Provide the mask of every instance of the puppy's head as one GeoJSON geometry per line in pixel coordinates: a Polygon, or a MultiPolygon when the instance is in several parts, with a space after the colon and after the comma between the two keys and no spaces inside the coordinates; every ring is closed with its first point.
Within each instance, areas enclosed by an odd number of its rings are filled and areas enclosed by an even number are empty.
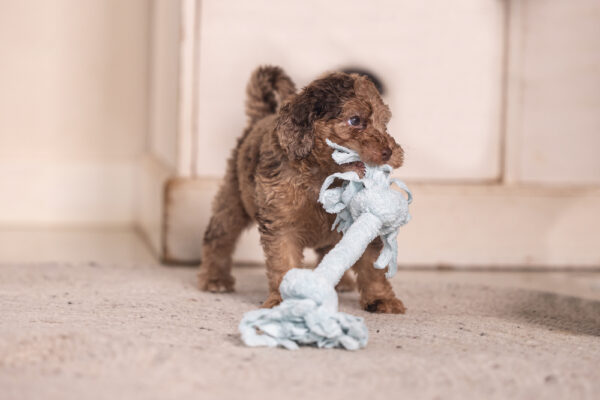
{"type": "Polygon", "coordinates": [[[358,152],[364,162],[374,165],[388,164],[397,169],[403,162],[403,150],[387,132],[387,124],[392,116],[389,108],[382,100],[374,84],[368,78],[355,74],[333,73],[314,81],[282,106],[277,123],[277,132],[280,144],[290,159],[300,160],[311,155],[320,163],[329,164],[334,163],[331,157],[332,150],[326,143],[326,139],[358,152]]]}

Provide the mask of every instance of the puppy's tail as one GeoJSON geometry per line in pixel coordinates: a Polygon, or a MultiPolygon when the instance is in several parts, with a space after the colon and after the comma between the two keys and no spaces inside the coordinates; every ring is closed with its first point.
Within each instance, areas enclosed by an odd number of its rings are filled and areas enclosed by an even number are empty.
{"type": "Polygon", "coordinates": [[[249,125],[251,126],[256,122],[269,115],[276,113],[280,105],[290,96],[296,92],[295,84],[281,68],[276,66],[261,66],[254,71],[247,85],[246,113],[249,119],[249,125]]]}

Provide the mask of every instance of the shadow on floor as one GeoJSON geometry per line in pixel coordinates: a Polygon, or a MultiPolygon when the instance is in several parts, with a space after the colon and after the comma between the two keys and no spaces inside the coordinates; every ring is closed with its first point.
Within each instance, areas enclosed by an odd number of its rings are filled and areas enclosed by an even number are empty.
{"type": "Polygon", "coordinates": [[[600,301],[593,300],[547,292],[524,291],[510,305],[506,311],[512,316],[531,324],[541,325],[553,330],[566,332],[577,335],[600,336],[600,301]]]}

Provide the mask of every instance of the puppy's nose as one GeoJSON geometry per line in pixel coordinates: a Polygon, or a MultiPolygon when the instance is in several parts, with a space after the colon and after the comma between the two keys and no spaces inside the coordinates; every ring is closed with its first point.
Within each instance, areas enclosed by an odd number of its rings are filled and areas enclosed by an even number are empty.
{"type": "Polygon", "coordinates": [[[391,158],[392,152],[393,151],[389,148],[385,148],[381,153],[382,159],[383,161],[387,161],[391,158]]]}

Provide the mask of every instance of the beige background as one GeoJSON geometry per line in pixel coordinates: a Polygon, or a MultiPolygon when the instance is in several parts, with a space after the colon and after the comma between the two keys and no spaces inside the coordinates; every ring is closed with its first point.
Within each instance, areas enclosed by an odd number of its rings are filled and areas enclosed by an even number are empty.
{"type": "Polygon", "coordinates": [[[325,71],[346,66],[359,66],[369,68],[382,77],[388,89],[387,99],[394,113],[389,131],[405,146],[407,162],[401,173],[402,177],[416,179],[488,180],[499,177],[501,89],[502,80],[503,24],[502,3],[495,0],[424,1],[312,1],[298,0],[282,2],[262,1],[209,0],[202,2],[199,93],[197,174],[210,176],[223,174],[226,156],[245,123],[242,100],[246,81],[255,64],[270,63],[283,66],[301,87],[325,71]]]}
{"type": "Polygon", "coordinates": [[[541,1],[511,1],[510,20],[511,47],[509,94],[509,123],[507,133],[509,144],[506,168],[511,181],[536,184],[573,185],[600,184],[600,160],[596,152],[600,147],[600,2],[593,0],[562,1],[545,0],[541,1]]]}
{"type": "MultiPolygon", "coordinates": [[[[436,250],[423,245],[415,250],[414,262],[441,263],[482,263],[523,262],[559,265],[600,265],[600,250],[595,250],[600,162],[596,154],[600,141],[600,3],[593,0],[500,1],[496,0],[424,1],[303,1],[165,0],[143,1],[57,0],[43,1],[0,1],[0,191],[0,222],[3,226],[76,225],[141,226],[158,251],[166,240],[195,255],[210,201],[230,149],[243,126],[243,90],[250,71],[260,62],[283,65],[301,87],[323,71],[353,64],[370,68],[382,77],[388,89],[386,97],[395,115],[390,129],[407,150],[407,163],[398,173],[425,196],[408,233],[417,245],[434,241],[436,250]],[[192,177],[200,189],[177,192],[175,198],[191,207],[178,210],[171,230],[178,235],[164,239],[164,183],[169,176],[192,177]],[[480,223],[491,213],[500,216],[496,222],[480,223]]],[[[239,260],[261,259],[255,236],[243,240],[239,260]]]]}
{"type": "Polygon", "coordinates": [[[14,224],[55,224],[70,223],[119,224],[132,222],[135,197],[134,183],[139,157],[145,152],[148,123],[150,3],[143,0],[120,1],[72,0],[40,1],[0,1],[0,191],[0,222],[14,224]]]}

